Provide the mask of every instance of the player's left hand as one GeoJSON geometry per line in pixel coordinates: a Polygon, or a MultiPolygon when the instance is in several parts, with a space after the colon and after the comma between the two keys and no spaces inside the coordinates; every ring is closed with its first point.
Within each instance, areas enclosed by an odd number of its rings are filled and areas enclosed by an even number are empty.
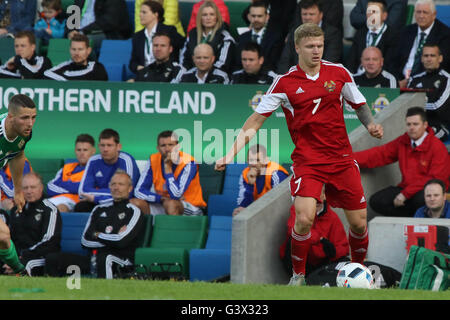
{"type": "Polygon", "coordinates": [[[393,201],[393,203],[395,207],[399,207],[404,206],[406,199],[406,197],[401,193],[399,193],[393,201]]]}
{"type": "Polygon", "coordinates": [[[381,139],[383,136],[383,128],[381,124],[372,123],[367,126],[367,129],[370,135],[376,138],[381,139]]]}
{"type": "Polygon", "coordinates": [[[24,197],[23,192],[19,191],[18,192],[16,191],[14,195],[14,202],[16,207],[16,211],[17,213],[21,213],[23,208],[25,204],[25,200],[24,197]]]}

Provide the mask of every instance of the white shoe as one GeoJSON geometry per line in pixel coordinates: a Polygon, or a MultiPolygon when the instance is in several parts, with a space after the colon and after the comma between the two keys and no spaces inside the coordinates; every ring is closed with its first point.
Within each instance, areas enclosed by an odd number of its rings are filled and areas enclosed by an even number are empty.
{"type": "Polygon", "coordinates": [[[288,286],[305,286],[306,284],[305,277],[304,275],[300,273],[301,274],[295,274],[294,272],[294,274],[291,278],[288,284],[288,286]]]}

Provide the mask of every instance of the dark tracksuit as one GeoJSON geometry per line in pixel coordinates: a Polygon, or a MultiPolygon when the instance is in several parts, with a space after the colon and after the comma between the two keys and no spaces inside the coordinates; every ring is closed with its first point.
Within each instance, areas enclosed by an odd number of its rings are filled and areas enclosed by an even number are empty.
{"type": "Polygon", "coordinates": [[[22,213],[15,213],[15,208],[11,209],[10,220],[10,230],[11,238],[15,245],[17,253],[20,259],[21,263],[25,265],[29,273],[36,267],[41,267],[45,265],[45,256],[50,253],[60,252],[60,247],[62,224],[61,216],[57,208],[46,199],[42,199],[35,202],[27,203],[24,207],[22,213]]]}

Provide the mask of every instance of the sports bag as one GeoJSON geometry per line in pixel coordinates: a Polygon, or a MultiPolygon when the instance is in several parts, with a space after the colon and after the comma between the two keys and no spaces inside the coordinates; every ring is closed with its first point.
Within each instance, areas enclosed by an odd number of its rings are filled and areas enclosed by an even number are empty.
{"type": "Polygon", "coordinates": [[[400,286],[401,289],[417,289],[437,291],[447,290],[450,282],[450,255],[440,252],[417,246],[411,246],[405,266],[402,275],[400,286]]]}

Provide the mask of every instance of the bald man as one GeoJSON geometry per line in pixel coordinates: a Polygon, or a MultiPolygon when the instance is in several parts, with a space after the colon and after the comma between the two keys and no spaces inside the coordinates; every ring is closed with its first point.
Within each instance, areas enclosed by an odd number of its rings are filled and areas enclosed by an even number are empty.
{"type": "Polygon", "coordinates": [[[227,73],[215,67],[214,66],[215,57],[213,49],[210,45],[206,43],[202,43],[197,45],[194,50],[193,59],[195,67],[185,72],[181,78],[180,83],[197,83],[201,84],[205,83],[228,84],[229,80],[227,73]]]}
{"type": "Polygon", "coordinates": [[[390,73],[384,70],[383,69],[384,60],[380,49],[376,47],[368,47],[363,50],[361,58],[361,64],[364,70],[354,75],[354,80],[357,85],[361,87],[373,87],[377,88],[381,87],[392,88],[397,88],[397,79],[390,73]]]}

